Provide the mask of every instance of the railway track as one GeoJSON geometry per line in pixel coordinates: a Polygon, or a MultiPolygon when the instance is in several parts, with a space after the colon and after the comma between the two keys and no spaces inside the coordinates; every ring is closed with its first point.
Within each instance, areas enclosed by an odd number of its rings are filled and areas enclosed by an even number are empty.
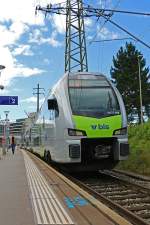
{"type": "Polygon", "coordinates": [[[135,225],[150,225],[150,178],[141,176],[142,175],[137,175],[129,173],[125,173],[122,171],[114,170],[110,171],[108,170],[91,173],[83,173],[79,175],[78,174],[70,175],[68,173],[64,172],[56,167],[57,166],[52,165],[56,170],[62,173],[67,177],[86,191],[106,205],[111,208],[129,221],[135,225]]]}
{"type": "Polygon", "coordinates": [[[111,170],[113,171],[109,171],[116,176],[119,176],[121,178],[126,180],[126,178],[129,182],[132,181],[130,182],[134,182],[138,185],[142,185],[142,187],[144,187],[148,189],[150,189],[150,177],[145,176],[136,174],[131,172],[122,171],[118,170],[111,170]]]}
{"type": "Polygon", "coordinates": [[[93,173],[87,174],[81,174],[80,176],[74,175],[73,177],[69,175],[70,180],[71,179],[81,187],[105,204],[111,208],[116,211],[121,215],[129,220],[132,224],[139,225],[146,225],[150,224],[150,181],[141,178],[137,176],[137,177],[126,175],[117,171],[102,171],[102,172],[91,174],[93,173]]]}

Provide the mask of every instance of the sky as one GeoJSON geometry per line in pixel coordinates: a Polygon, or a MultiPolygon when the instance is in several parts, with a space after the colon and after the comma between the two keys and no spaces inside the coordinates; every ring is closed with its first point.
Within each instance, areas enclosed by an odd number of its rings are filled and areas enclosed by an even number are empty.
{"type": "MultiPolygon", "coordinates": [[[[0,57],[0,65],[4,65],[5,69],[1,71],[0,78],[0,85],[4,85],[4,90],[0,90],[0,96],[18,96],[19,100],[18,106],[0,106],[0,119],[4,119],[5,115],[4,111],[9,111],[9,118],[11,121],[21,118],[25,118],[31,112],[36,111],[36,95],[33,95],[33,88],[36,88],[38,83],[39,83],[43,93],[40,97],[40,104],[42,104],[44,97],[61,76],[64,74],[64,62],[65,40],[65,17],[61,15],[48,15],[46,16],[39,11],[35,16],[35,7],[38,5],[45,6],[50,3],[54,4],[56,3],[65,2],[58,0],[15,0],[11,1],[7,0],[0,0],[0,57]]],[[[105,42],[102,40],[120,38],[130,38],[127,34],[107,22],[103,28],[102,27],[104,20],[101,18],[97,19],[93,17],[91,18],[85,19],[85,25],[89,72],[99,72],[104,74],[110,78],[110,69],[112,65],[112,59],[116,54],[121,46],[125,45],[126,40],[105,42]],[[100,40],[104,42],[93,42],[100,40]]],[[[150,17],[146,16],[136,16],[118,13],[114,13],[112,20],[116,22],[150,45],[150,17]]],[[[150,1],[144,0],[131,0],[84,0],[83,2],[97,8],[103,8],[123,10],[143,12],[150,12],[150,1]]],[[[131,40],[135,44],[137,49],[141,52],[146,60],[146,66],[150,67],[150,49],[135,41],[131,40]]]]}

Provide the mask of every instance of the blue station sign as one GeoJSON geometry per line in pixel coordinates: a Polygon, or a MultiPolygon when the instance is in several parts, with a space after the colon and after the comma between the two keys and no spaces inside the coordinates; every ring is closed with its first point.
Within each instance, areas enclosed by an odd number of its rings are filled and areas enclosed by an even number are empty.
{"type": "Polygon", "coordinates": [[[18,96],[0,96],[0,105],[18,105],[18,96]]]}

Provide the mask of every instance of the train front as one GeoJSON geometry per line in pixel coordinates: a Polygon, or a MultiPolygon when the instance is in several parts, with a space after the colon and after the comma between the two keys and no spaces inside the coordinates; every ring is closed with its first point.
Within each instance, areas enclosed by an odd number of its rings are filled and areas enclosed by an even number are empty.
{"type": "Polygon", "coordinates": [[[81,162],[76,168],[83,170],[111,169],[121,160],[126,160],[129,153],[129,149],[127,133],[127,124],[125,108],[120,94],[113,84],[103,75],[86,73],[77,73],[79,74],[68,75],[68,90],[71,110],[72,114],[73,128],[68,129],[68,135],[73,138],[69,145],[69,155],[73,160],[80,158],[81,162]]]}

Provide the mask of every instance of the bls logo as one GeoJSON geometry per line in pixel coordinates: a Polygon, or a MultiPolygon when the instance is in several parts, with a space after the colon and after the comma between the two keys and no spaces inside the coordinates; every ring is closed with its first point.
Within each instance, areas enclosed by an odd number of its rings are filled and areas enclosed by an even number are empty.
{"type": "Polygon", "coordinates": [[[91,125],[91,128],[94,130],[99,130],[106,129],[106,130],[110,128],[109,125],[105,124],[101,124],[103,125],[99,124],[97,125],[91,125]]]}

